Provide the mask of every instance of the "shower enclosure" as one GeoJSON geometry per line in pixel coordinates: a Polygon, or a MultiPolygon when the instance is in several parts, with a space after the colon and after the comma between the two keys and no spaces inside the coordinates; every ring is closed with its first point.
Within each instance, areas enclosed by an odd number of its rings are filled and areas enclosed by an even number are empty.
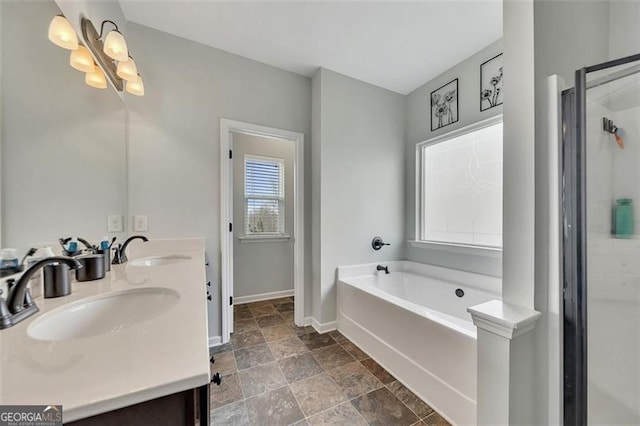
{"type": "Polygon", "coordinates": [[[564,425],[640,425],[640,76],[640,54],[616,60],[576,70],[575,87],[562,93],[563,125],[562,191],[563,197],[564,255],[563,259],[564,287],[564,425]]]}

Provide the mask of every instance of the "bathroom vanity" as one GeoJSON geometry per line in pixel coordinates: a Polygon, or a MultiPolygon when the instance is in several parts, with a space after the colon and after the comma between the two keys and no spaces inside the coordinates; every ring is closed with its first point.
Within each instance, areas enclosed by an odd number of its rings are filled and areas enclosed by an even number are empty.
{"type": "Polygon", "coordinates": [[[64,422],[79,425],[120,424],[209,424],[208,393],[210,378],[207,332],[207,306],[204,246],[203,239],[136,241],[130,245],[128,263],[113,266],[102,280],[73,283],[72,295],[51,299],[35,298],[40,312],[7,329],[0,331],[0,405],[62,404],[64,422]]]}

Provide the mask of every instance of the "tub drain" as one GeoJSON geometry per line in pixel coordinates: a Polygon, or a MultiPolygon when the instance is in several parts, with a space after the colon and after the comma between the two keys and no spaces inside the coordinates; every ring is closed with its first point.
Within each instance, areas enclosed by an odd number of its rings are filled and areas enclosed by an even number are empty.
{"type": "Polygon", "coordinates": [[[460,298],[462,298],[464,295],[465,294],[463,290],[461,289],[456,289],[455,292],[456,296],[460,298]]]}

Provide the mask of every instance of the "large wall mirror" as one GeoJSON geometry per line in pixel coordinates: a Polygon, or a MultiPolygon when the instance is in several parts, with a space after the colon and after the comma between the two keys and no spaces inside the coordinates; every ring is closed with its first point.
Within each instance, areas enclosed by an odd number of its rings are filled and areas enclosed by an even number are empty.
{"type": "Polygon", "coordinates": [[[51,43],[46,36],[51,18],[62,12],[53,0],[35,2],[17,1],[0,1],[1,57],[1,207],[1,246],[17,248],[22,255],[27,248],[39,243],[57,244],[59,237],[78,236],[94,241],[108,234],[108,215],[127,215],[127,178],[126,111],[123,101],[111,87],[102,90],[86,86],[83,73],[69,67],[70,52],[51,43]]]}

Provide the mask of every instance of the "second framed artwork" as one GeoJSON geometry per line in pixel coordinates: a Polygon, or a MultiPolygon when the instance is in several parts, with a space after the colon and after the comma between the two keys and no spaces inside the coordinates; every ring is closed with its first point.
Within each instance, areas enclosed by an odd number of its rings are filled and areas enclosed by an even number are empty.
{"type": "Polygon", "coordinates": [[[503,54],[501,53],[481,64],[480,69],[480,86],[481,90],[480,101],[480,112],[503,104],[503,54]]]}
{"type": "Polygon", "coordinates": [[[437,130],[457,122],[459,118],[458,111],[458,80],[457,78],[431,92],[431,131],[437,130]]]}

